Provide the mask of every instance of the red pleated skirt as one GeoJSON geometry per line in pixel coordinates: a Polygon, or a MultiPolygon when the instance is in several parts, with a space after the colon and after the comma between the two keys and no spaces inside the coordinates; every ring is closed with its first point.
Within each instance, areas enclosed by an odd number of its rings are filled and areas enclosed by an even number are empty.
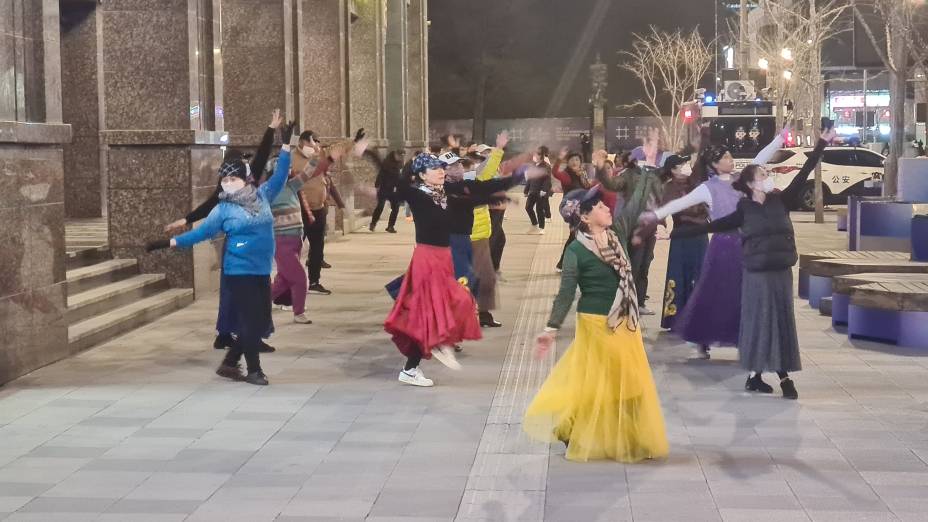
{"type": "Polygon", "coordinates": [[[417,244],[394,306],[384,325],[385,330],[390,333],[399,351],[408,357],[419,353],[425,359],[430,359],[432,349],[442,345],[451,345],[467,340],[479,340],[481,336],[475,301],[469,290],[455,279],[450,248],[417,244]]]}

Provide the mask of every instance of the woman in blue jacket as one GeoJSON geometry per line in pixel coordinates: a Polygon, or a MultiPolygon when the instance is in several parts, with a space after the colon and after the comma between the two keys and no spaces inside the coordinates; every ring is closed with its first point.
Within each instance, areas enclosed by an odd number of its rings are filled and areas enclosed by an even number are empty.
{"type": "Polygon", "coordinates": [[[270,321],[271,312],[270,279],[275,247],[274,220],[270,205],[283,189],[288,179],[291,161],[289,143],[293,127],[292,122],[283,132],[283,145],[272,177],[259,187],[247,183],[248,167],[239,159],[231,159],[224,162],[219,171],[222,191],[219,197],[220,201],[199,227],[169,240],[159,240],[148,245],[148,251],[164,248],[190,248],[197,243],[208,240],[222,232],[226,235],[223,271],[234,306],[239,331],[238,336],[216,372],[220,376],[257,385],[267,385],[268,381],[260,366],[259,351],[261,337],[270,321]],[[247,366],[247,375],[242,374],[239,362],[244,354],[247,366]]]}

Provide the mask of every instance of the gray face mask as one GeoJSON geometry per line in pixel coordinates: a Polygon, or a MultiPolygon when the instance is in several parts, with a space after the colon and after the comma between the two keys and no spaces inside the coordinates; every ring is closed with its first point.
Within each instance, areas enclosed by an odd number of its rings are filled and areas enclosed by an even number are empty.
{"type": "Polygon", "coordinates": [[[463,177],[464,180],[476,180],[477,174],[478,173],[475,170],[469,171],[464,172],[463,177]]]}

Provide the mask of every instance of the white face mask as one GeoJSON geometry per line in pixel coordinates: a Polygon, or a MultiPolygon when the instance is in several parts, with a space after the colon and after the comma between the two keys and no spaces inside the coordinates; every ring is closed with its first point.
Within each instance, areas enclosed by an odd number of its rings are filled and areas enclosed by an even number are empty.
{"type": "Polygon", "coordinates": [[[768,177],[761,182],[760,190],[765,193],[769,193],[775,190],[775,183],[773,177],[768,177]]]}
{"type": "Polygon", "coordinates": [[[304,156],[309,157],[315,154],[315,150],[311,147],[307,145],[304,145],[301,150],[304,156]]]}
{"type": "Polygon", "coordinates": [[[687,177],[691,176],[692,172],[692,168],[690,164],[689,163],[685,163],[681,165],[679,175],[687,177]]]}
{"type": "Polygon", "coordinates": [[[476,171],[466,171],[468,172],[464,172],[463,177],[464,180],[476,180],[477,175],[476,171]]]}
{"type": "Polygon", "coordinates": [[[244,188],[245,184],[244,180],[236,177],[229,177],[221,182],[221,186],[224,192],[229,194],[233,194],[238,191],[244,188]]]}

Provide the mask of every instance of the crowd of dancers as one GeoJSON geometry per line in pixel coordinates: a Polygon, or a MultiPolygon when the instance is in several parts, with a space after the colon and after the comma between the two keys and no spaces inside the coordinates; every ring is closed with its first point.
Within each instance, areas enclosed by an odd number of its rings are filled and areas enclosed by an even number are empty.
{"type": "Polygon", "coordinates": [[[190,214],[165,228],[173,237],[149,243],[148,251],[187,247],[225,234],[215,348],[228,348],[216,372],[221,377],[258,385],[269,385],[258,354],[275,350],[264,341],[273,333],[272,303],[292,310],[294,323],[307,324],[306,293],[331,294],[322,284],[327,206],[341,203],[333,179],[339,161],[351,154],[377,162],[377,203],[369,228],[373,233],[388,202],[391,206],[386,231],[393,234],[402,206],[415,228],[415,246],[406,273],[385,285],[395,302],[383,325],[405,360],[397,378],[402,384],[433,387],[421,364],[433,358],[455,371],[462,368],[456,357],[465,341],[479,341],[482,329],[502,326],[492,313],[499,305],[497,286],[505,243],[504,218],[513,186],[524,183],[525,208],[533,234],[543,234],[552,217],[551,198],[557,192],[564,193],[557,212],[571,230],[556,268],[562,280],[544,331],[537,336],[536,355],[549,353],[580,289],[574,338],[526,411],[523,426],[528,434],[541,440],[564,442],[569,460],[611,459],[630,462],[666,456],[669,450],[660,403],[643,343],[641,317],[654,314],[648,307],[648,279],[659,223],[673,228],[659,324],[694,346],[698,357],[708,359],[713,345],[737,345],[749,392],[773,393],[761,374],[776,372],[784,399],[799,398],[789,373],[802,369],[793,308],[792,268],[798,259],[789,211],[806,174],[815,167],[834,132],[825,132],[792,184],[779,191],[762,166],[783,144],[785,129],[742,172],[735,172],[733,154],[723,147],[709,147],[690,155],[652,153],[638,149],[610,158],[606,151],[595,151],[587,158],[563,148],[554,159],[545,145],[505,159],[509,136],[502,132],[491,146],[443,138],[441,146],[406,157],[403,151],[389,152],[383,160],[368,150],[363,128],[350,138],[323,145],[311,130],[294,137],[295,127],[276,110],[253,157],[234,150],[226,151],[215,193],[190,214]],[[300,258],[305,241],[310,244],[306,270],[300,258]],[[273,142],[280,141],[280,152],[272,159],[273,142]]]}

